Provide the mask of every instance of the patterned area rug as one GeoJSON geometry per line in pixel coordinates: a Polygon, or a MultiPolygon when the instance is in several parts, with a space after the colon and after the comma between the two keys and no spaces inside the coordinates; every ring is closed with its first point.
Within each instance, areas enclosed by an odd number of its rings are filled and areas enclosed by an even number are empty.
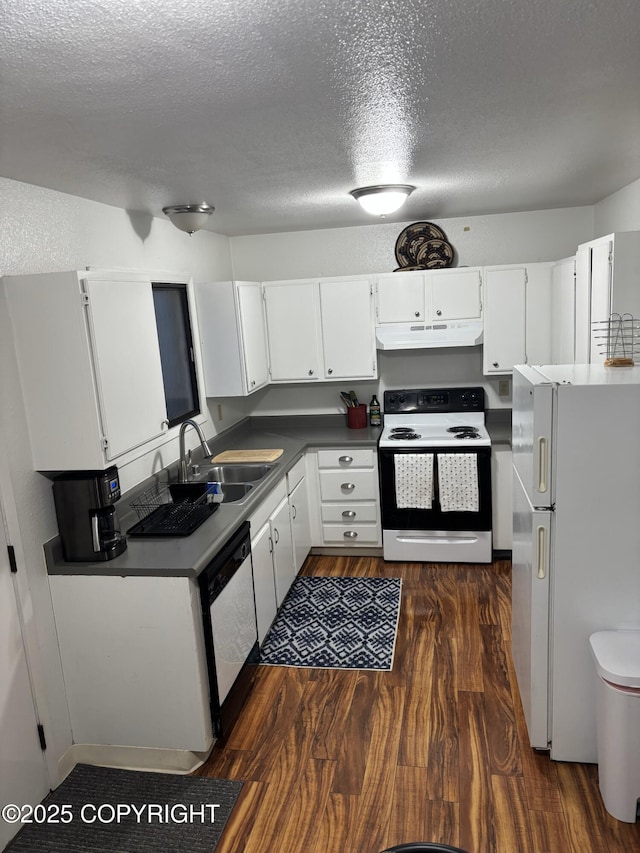
{"type": "Polygon", "coordinates": [[[400,606],[401,578],[301,577],[294,582],[277,617],[266,638],[261,651],[261,663],[269,665],[350,669],[388,670],[392,669],[400,606]]]}
{"type": "Polygon", "coordinates": [[[6,849],[6,853],[148,853],[213,853],[240,792],[243,782],[179,775],[125,770],[78,764],[60,786],[35,808],[31,822],[23,827],[6,849]]]}

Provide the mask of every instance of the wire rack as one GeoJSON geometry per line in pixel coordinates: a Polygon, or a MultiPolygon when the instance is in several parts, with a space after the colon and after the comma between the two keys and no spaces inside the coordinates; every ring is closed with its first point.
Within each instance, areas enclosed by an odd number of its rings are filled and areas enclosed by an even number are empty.
{"type": "Polygon", "coordinates": [[[154,485],[140,494],[130,505],[138,513],[139,521],[127,530],[128,536],[187,536],[194,532],[218,508],[219,504],[206,502],[206,496],[195,501],[184,500],[176,502],[172,500],[170,489],[167,485],[154,485]]]}
{"type": "Polygon", "coordinates": [[[640,321],[628,313],[622,314],[612,313],[608,320],[592,322],[592,331],[593,337],[600,352],[605,358],[605,366],[632,366],[635,362],[635,357],[640,355],[640,321]]]}
{"type": "Polygon", "coordinates": [[[173,502],[168,485],[155,484],[138,495],[130,504],[131,508],[135,510],[140,520],[144,519],[156,509],[164,504],[168,504],[173,502]]]}

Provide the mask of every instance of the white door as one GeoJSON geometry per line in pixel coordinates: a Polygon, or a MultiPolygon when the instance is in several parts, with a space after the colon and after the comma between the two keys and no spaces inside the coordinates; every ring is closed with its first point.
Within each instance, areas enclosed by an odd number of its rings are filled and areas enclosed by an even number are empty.
{"type": "Polygon", "coordinates": [[[245,374],[247,391],[251,392],[268,384],[268,363],[266,333],[263,302],[262,287],[259,283],[238,283],[237,288],[238,301],[243,344],[245,374]]]}
{"type": "Polygon", "coordinates": [[[373,378],[377,375],[376,364],[375,333],[372,309],[371,282],[367,279],[344,281],[320,281],[320,298],[325,379],[360,378],[373,378]]]}
{"type": "Polygon", "coordinates": [[[123,281],[90,279],[83,283],[89,297],[88,314],[103,429],[108,443],[106,453],[107,459],[113,459],[161,434],[165,430],[166,408],[160,354],[151,282],[137,280],[123,281]]]}
{"type": "MultiPolygon", "coordinates": [[[[38,736],[36,715],[13,580],[10,569],[4,526],[0,517],[0,807],[8,804],[23,805],[34,805],[40,802],[49,790],[48,775],[38,736]]],[[[0,849],[4,849],[9,841],[21,827],[20,823],[8,823],[0,817],[0,849]]]]}
{"type": "Polygon", "coordinates": [[[311,548],[311,541],[308,491],[305,477],[297,485],[289,496],[289,502],[291,513],[291,520],[295,570],[299,572],[311,548]]]}
{"type": "Polygon", "coordinates": [[[603,363],[607,355],[606,346],[600,345],[607,342],[598,336],[605,335],[607,327],[603,322],[608,320],[611,312],[612,283],[611,278],[611,260],[612,244],[608,241],[594,245],[591,251],[591,340],[590,363],[603,363]],[[594,322],[598,322],[598,326],[594,328],[594,322]]]}
{"type": "Polygon", "coordinates": [[[523,364],[526,360],[526,271],[524,267],[517,268],[485,270],[483,369],[484,374],[499,374],[511,372],[515,364],[523,364]]]}
{"type": "Polygon", "coordinates": [[[267,282],[264,287],[269,356],[271,380],[277,382],[311,381],[320,379],[320,325],[317,287],[317,283],[301,282],[267,282]]]}
{"type": "Polygon", "coordinates": [[[388,323],[425,322],[425,274],[418,272],[400,272],[392,274],[379,276],[377,284],[377,323],[382,324],[388,323]]]}
{"type": "Polygon", "coordinates": [[[476,269],[464,270],[440,270],[427,273],[427,293],[431,290],[431,315],[434,322],[473,319],[479,319],[481,315],[481,280],[480,271],[476,269]]]}
{"type": "Polygon", "coordinates": [[[273,547],[270,525],[266,522],[251,542],[255,600],[259,643],[262,644],[277,612],[273,559],[272,555],[273,547]]]}
{"type": "Polygon", "coordinates": [[[512,608],[512,653],[531,746],[535,748],[547,749],[549,741],[548,703],[549,685],[548,657],[549,653],[549,588],[551,520],[552,512],[533,510],[521,481],[514,468],[513,478],[512,608]]]}
{"type": "Polygon", "coordinates": [[[288,498],[284,498],[278,506],[270,520],[273,545],[274,569],[275,576],[276,598],[278,606],[281,605],[291,585],[295,579],[297,572],[294,561],[293,547],[290,516],[288,498]]]}

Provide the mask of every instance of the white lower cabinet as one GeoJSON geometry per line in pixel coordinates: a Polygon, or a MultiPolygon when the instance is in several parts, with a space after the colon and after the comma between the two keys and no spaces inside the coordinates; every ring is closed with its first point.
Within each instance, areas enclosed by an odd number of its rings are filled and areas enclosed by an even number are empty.
{"type": "Polygon", "coordinates": [[[251,540],[259,642],[262,643],[276,614],[297,574],[298,569],[295,562],[291,518],[286,478],[285,477],[265,499],[250,518],[251,540]]]}
{"type": "Polygon", "coordinates": [[[277,606],[281,605],[296,576],[297,572],[294,560],[293,544],[288,496],[279,504],[270,520],[272,541],[273,541],[273,558],[276,598],[277,606]]]}
{"type": "Polygon", "coordinates": [[[49,578],[54,608],[74,745],[89,745],[102,759],[124,747],[141,747],[150,750],[185,750],[199,753],[207,751],[213,742],[209,704],[209,692],[198,579],[183,577],[119,577],[80,575],[56,575],[49,578]]]}
{"type": "Polygon", "coordinates": [[[493,549],[498,550],[512,550],[512,517],[513,513],[512,498],[512,452],[509,444],[493,444],[492,449],[492,508],[493,520],[492,524],[493,536],[493,549]]]}
{"type": "Polygon", "coordinates": [[[305,475],[305,459],[304,457],[287,473],[288,492],[295,570],[299,572],[311,548],[311,540],[309,510],[309,500],[307,483],[305,475]]]}
{"type": "Polygon", "coordinates": [[[270,523],[266,522],[251,540],[254,587],[259,644],[262,645],[266,635],[275,617],[277,609],[273,564],[271,530],[270,523]]]}
{"type": "Polygon", "coordinates": [[[353,548],[359,546],[378,547],[381,543],[378,474],[376,452],[374,448],[337,448],[317,451],[310,457],[314,459],[315,475],[315,515],[312,508],[312,544],[320,546],[353,548]]]}

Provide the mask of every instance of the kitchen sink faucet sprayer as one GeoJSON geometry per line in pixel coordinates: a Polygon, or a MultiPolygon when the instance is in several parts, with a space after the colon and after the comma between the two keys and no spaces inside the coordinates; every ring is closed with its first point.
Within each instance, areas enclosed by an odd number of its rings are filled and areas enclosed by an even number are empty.
{"type": "Polygon", "coordinates": [[[185,432],[188,426],[192,426],[196,431],[198,435],[204,455],[208,457],[212,455],[211,451],[200,427],[193,419],[188,419],[181,423],[179,434],[179,461],[180,469],[179,482],[184,483],[188,482],[187,463],[185,448],[185,432]]]}

